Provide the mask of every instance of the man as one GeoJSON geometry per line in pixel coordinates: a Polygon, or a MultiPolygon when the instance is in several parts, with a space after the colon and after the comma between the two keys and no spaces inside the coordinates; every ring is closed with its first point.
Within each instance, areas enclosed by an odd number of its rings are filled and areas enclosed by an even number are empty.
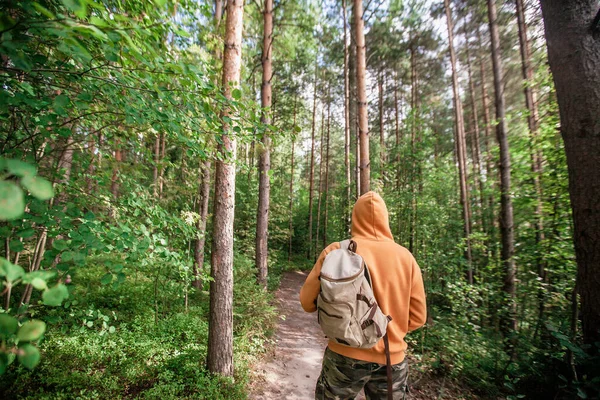
{"type": "MultiPolygon", "coordinates": [[[[389,225],[388,212],[382,197],[371,191],[361,196],[355,204],[352,214],[352,238],[357,244],[356,253],[362,256],[370,271],[374,295],[383,313],[393,317],[387,328],[392,368],[393,399],[404,399],[407,391],[408,365],[405,355],[407,345],[404,338],[407,333],[420,327],[426,322],[426,305],[424,287],[420,269],[411,253],[405,248],[395,243],[389,225]]],[[[366,399],[385,399],[387,395],[386,360],[384,341],[380,340],[373,348],[367,349],[352,348],[330,341],[324,355],[322,371],[317,382],[315,399],[354,399],[364,386],[366,399]]],[[[300,300],[305,312],[315,312],[317,309],[315,304],[320,290],[319,278],[323,262],[328,253],[341,247],[338,243],[333,243],[323,250],[300,292],[300,300]]]]}

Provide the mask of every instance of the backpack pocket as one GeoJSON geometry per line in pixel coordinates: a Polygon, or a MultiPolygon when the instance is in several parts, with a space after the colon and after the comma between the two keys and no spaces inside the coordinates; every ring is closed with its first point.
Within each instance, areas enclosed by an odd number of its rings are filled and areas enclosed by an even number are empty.
{"type": "Polygon", "coordinates": [[[362,348],[371,348],[385,335],[389,321],[388,317],[384,315],[373,298],[372,306],[362,316],[359,321],[363,338],[363,343],[362,348]]]}
{"type": "Polygon", "coordinates": [[[353,311],[350,305],[344,302],[332,302],[326,301],[320,294],[317,301],[318,319],[320,324],[326,336],[337,343],[358,348],[362,343],[362,335],[361,330],[356,321],[351,318],[353,311]]]}

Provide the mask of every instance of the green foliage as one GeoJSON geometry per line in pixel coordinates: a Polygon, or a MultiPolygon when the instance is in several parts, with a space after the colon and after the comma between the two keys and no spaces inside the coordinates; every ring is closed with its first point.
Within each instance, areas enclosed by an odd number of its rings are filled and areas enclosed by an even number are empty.
{"type": "Polygon", "coordinates": [[[235,335],[234,339],[236,374],[235,381],[212,376],[203,368],[208,332],[206,293],[190,292],[190,303],[198,304],[186,308],[181,298],[172,290],[164,294],[171,305],[170,312],[162,314],[157,321],[154,317],[154,281],[143,272],[132,272],[133,277],[117,287],[106,287],[95,284],[107,260],[101,258],[91,259],[88,268],[77,273],[72,291],[79,301],[53,310],[45,317],[52,328],[47,334],[41,346],[44,357],[33,372],[12,368],[0,380],[0,394],[29,398],[70,398],[74,393],[83,398],[96,398],[132,396],[149,399],[173,399],[177,398],[202,399],[226,398],[245,399],[244,388],[248,366],[265,350],[264,344],[275,319],[274,308],[269,305],[272,297],[255,283],[252,260],[238,253],[235,259],[235,335]]]}

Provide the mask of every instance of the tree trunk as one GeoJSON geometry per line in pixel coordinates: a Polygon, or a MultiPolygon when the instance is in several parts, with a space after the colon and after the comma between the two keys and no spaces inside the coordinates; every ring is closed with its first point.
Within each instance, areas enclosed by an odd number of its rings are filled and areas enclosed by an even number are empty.
{"type": "Polygon", "coordinates": [[[73,163],[74,144],[75,140],[74,141],[75,128],[73,128],[73,134],[68,137],[63,151],[59,160],[57,168],[61,177],[58,182],[61,188],[61,190],[54,200],[54,204],[65,204],[67,200],[67,194],[65,190],[70,180],[73,163]]]}
{"type": "Polygon", "coordinates": [[[356,47],[356,74],[357,90],[358,126],[360,145],[360,195],[370,191],[370,169],[369,146],[368,107],[366,88],[366,50],[364,32],[363,7],[362,0],[354,0],[353,14],[354,20],[356,47]]]}
{"type": "Polygon", "coordinates": [[[380,166],[379,164],[381,178],[385,186],[385,155],[386,157],[385,150],[384,115],[383,110],[384,106],[383,102],[384,100],[383,91],[384,87],[383,76],[382,72],[380,70],[379,75],[378,83],[379,105],[379,144],[380,166]]]}
{"type": "Polygon", "coordinates": [[[327,242],[328,216],[328,210],[329,188],[329,149],[330,139],[331,117],[331,98],[329,98],[329,88],[328,91],[328,104],[327,115],[328,113],[327,122],[326,147],[325,166],[325,206],[324,217],[323,240],[323,248],[327,247],[328,243],[327,242]]]}
{"type": "Polygon", "coordinates": [[[396,190],[399,190],[400,186],[400,140],[399,117],[398,90],[398,77],[396,72],[396,79],[394,83],[394,95],[395,129],[395,159],[396,179],[396,190]]]}
{"type": "Polygon", "coordinates": [[[452,80],[454,107],[455,125],[455,134],[460,186],[460,198],[462,210],[464,239],[466,243],[465,256],[467,263],[467,270],[466,279],[469,284],[473,284],[472,258],[470,236],[471,232],[470,209],[470,202],[466,160],[466,145],[462,103],[460,98],[456,60],[453,41],[453,24],[449,0],[444,0],[445,9],[447,21],[449,48],[452,72],[452,80]]]}
{"type": "Polygon", "coordinates": [[[309,180],[309,205],[308,228],[308,238],[309,246],[307,258],[312,260],[313,256],[312,241],[313,209],[314,181],[314,163],[315,141],[316,117],[317,91],[318,69],[318,63],[315,57],[315,72],[313,92],[313,106],[312,119],[311,142],[310,167],[309,180]]]}
{"type": "Polygon", "coordinates": [[[487,229],[483,210],[485,202],[484,201],[484,189],[482,177],[480,146],[480,134],[478,110],[476,100],[474,80],[473,80],[468,39],[465,42],[466,57],[469,86],[469,91],[472,115],[473,130],[472,149],[472,156],[474,164],[474,177],[475,183],[478,187],[479,191],[479,215],[481,227],[483,232],[487,232],[487,229]]]}
{"type": "MultiPolygon", "coordinates": [[[[542,154],[537,143],[538,131],[538,113],[535,95],[533,88],[533,71],[531,67],[531,60],[530,49],[527,34],[527,27],[525,19],[523,0],[516,0],[517,18],[522,66],[522,72],[524,88],[525,101],[528,112],[527,118],[530,137],[530,148],[532,167],[531,165],[534,181],[534,187],[536,195],[536,202],[534,206],[534,214],[536,230],[536,260],[539,278],[542,282],[546,282],[546,267],[541,246],[545,239],[544,228],[543,203],[542,183],[541,180],[543,171],[542,162],[542,154]]],[[[544,289],[540,285],[539,300],[539,315],[540,321],[543,316],[544,308],[544,289]]]]}
{"type": "Polygon", "coordinates": [[[594,17],[598,11],[598,4],[596,0],[541,0],[547,41],[549,65],[553,74],[559,108],[561,124],[560,130],[564,141],[569,175],[569,188],[574,226],[573,234],[578,271],[577,277],[578,289],[581,301],[582,331],[584,342],[591,345],[590,353],[598,352],[592,344],[600,342],[600,124],[598,117],[600,113],[600,51],[599,45],[600,29],[594,17]],[[591,26],[593,19],[596,23],[591,26]]]}
{"type": "MultiPolygon", "coordinates": [[[[197,229],[200,236],[196,243],[194,254],[195,260],[193,274],[194,275],[193,286],[199,289],[202,287],[202,282],[199,278],[200,272],[204,269],[204,265],[206,237],[206,228],[208,215],[210,194],[211,172],[211,160],[207,159],[201,163],[200,168],[199,191],[199,211],[200,218],[197,224],[197,229]]],[[[214,13],[215,32],[218,33],[222,17],[222,0],[215,0],[215,15],[214,13]]],[[[221,52],[217,47],[215,50],[215,60],[221,60],[221,52]]],[[[215,85],[218,85],[218,81],[215,76],[215,85]]]]}
{"type": "Polygon", "coordinates": [[[95,184],[94,176],[96,172],[96,149],[94,137],[90,134],[88,141],[89,158],[89,162],[88,167],[86,173],[86,185],[87,193],[93,193],[94,191],[95,184]]]}
{"type": "Polygon", "coordinates": [[[164,174],[165,166],[164,166],[166,154],[166,134],[162,132],[161,136],[160,147],[161,147],[160,152],[160,168],[158,181],[159,183],[159,198],[163,198],[162,197],[164,186],[164,174]]]}
{"type": "Polygon", "coordinates": [[[321,209],[323,193],[323,181],[322,177],[323,165],[323,151],[325,124],[325,109],[323,106],[321,117],[321,130],[319,151],[320,151],[319,159],[318,192],[317,220],[316,230],[315,247],[315,256],[320,253],[318,249],[319,245],[320,222],[321,220],[321,209]]]}
{"type": "Polygon", "coordinates": [[[118,180],[119,170],[120,164],[122,160],[122,154],[121,150],[120,139],[117,138],[115,144],[114,157],[115,157],[114,161],[113,170],[111,181],[111,192],[114,200],[118,199],[118,194],[119,189],[118,180]]]}
{"type": "Polygon", "coordinates": [[[351,182],[350,159],[350,142],[351,138],[350,129],[350,95],[349,72],[349,47],[347,30],[347,9],[346,0],[342,0],[342,8],[344,32],[344,123],[345,153],[345,159],[346,181],[347,186],[346,190],[345,217],[345,232],[349,235],[350,233],[351,215],[351,182]]]}
{"type": "Polygon", "coordinates": [[[412,42],[412,31],[411,34],[410,56],[411,68],[411,110],[412,114],[411,129],[411,155],[412,159],[410,175],[411,173],[411,209],[410,220],[409,243],[409,251],[414,254],[415,252],[416,231],[417,217],[417,164],[416,160],[417,156],[416,151],[416,125],[419,112],[418,110],[419,106],[418,97],[418,79],[416,63],[416,58],[414,46],[412,42]]]}
{"type": "Polygon", "coordinates": [[[514,232],[512,203],[510,190],[511,180],[511,165],[505,117],[505,101],[504,97],[502,63],[500,51],[500,40],[497,23],[496,0],[487,0],[488,6],[488,13],[491,41],[492,59],[494,80],[496,117],[496,134],[500,149],[500,179],[501,201],[500,221],[501,243],[501,259],[504,271],[504,282],[503,289],[507,298],[506,313],[503,317],[502,326],[504,334],[508,335],[517,330],[516,303],[515,299],[516,295],[515,278],[516,273],[514,259],[514,232]]]}
{"type": "MultiPolygon", "coordinates": [[[[235,199],[235,168],[236,148],[235,137],[228,134],[231,128],[230,124],[223,119],[223,133],[219,141],[217,150],[219,154],[216,164],[212,250],[211,259],[211,273],[213,280],[210,285],[210,301],[207,367],[210,372],[233,377],[233,230],[235,199]]],[[[222,88],[227,99],[232,99],[232,89],[238,86],[240,81],[243,17],[243,8],[244,4],[242,0],[227,0],[226,34],[224,44],[222,88]]],[[[230,117],[230,109],[224,108],[222,117],[230,117]]]]}
{"type": "MultiPolygon", "coordinates": [[[[483,114],[485,133],[484,140],[484,144],[486,151],[485,163],[486,174],[486,178],[491,184],[490,186],[494,187],[497,177],[493,170],[492,163],[492,159],[493,157],[491,148],[492,146],[491,142],[492,138],[491,127],[491,119],[489,109],[489,99],[486,84],[487,81],[484,61],[480,51],[479,59],[482,101],[483,114]]],[[[495,203],[493,195],[487,196],[488,216],[487,220],[490,221],[489,232],[489,243],[496,237],[496,230],[497,220],[495,216],[495,203]]],[[[480,33],[479,27],[476,28],[477,39],[480,45],[482,45],[482,37],[480,33]]],[[[495,254],[495,246],[492,246],[492,253],[495,254]]]]}
{"type": "Polygon", "coordinates": [[[350,128],[350,135],[354,140],[354,153],[355,163],[353,171],[356,191],[355,194],[356,198],[360,197],[361,192],[360,187],[360,142],[357,117],[357,78],[356,71],[357,71],[355,38],[356,34],[355,29],[355,23],[354,18],[350,18],[349,22],[350,26],[349,62],[349,116],[350,120],[349,124],[350,128]]]}
{"type": "MultiPolygon", "coordinates": [[[[294,171],[294,162],[295,138],[296,137],[292,136],[291,161],[290,186],[289,220],[289,246],[288,261],[291,261],[292,250],[293,228],[293,202],[294,198],[293,193],[294,171]]],[[[297,103],[297,94],[294,99],[293,123],[294,129],[296,125],[297,103]]]]}
{"type": "Polygon", "coordinates": [[[198,211],[200,218],[197,223],[197,230],[200,236],[196,241],[195,251],[194,254],[195,258],[193,274],[194,278],[193,282],[193,286],[199,289],[202,287],[202,282],[199,278],[200,274],[204,267],[204,251],[206,240],[206,228],[209,204],[211,161],[209,160],[204,160],[201,165],[201,174],[199,196],[199,207],[198,211]]]}
{"type": "Polygon", "coordinates": [[[157,133],[156,135],[154,149],[154,157],[153,176],[153,180],[154,188],[153,192],[155,198],[158,198],[159,192],[159,175],[158,170],[159,172],[160,150],[160,135],[157,133]]]}
{"type": "MultiPolygon", "coordinates": [[[[259,157],[259,195],[257,215],[256,236],[256,266],[258,274],[258,283],[265,289],[267,285],[268,263],[268,226],[270,195],[270,180],[269,176],[270,164],[270,135],[265,131],[262,138],[262,146],[259,157]]],[[[271,97],[272,93],[271,80],[273,75],[272,70],[272,49],[273,27],[273,0],[265,0],[263,13],[264,17],[264,30],[262,60],[263,70],[261,92],[261,101],[262,113],[261,122],[267,125],[271,123],[271,97]]]]}

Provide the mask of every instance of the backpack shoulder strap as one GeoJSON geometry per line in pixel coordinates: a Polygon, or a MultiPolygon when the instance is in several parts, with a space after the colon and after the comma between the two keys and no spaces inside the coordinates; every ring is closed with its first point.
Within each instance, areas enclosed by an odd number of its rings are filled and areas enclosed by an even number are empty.
{"type": "Polygon", "coordinates": [[[340,246],[340,249],[348,249],[350,242],[350,240],[348,239],[344,240],[339,242],[340,246]]]}

